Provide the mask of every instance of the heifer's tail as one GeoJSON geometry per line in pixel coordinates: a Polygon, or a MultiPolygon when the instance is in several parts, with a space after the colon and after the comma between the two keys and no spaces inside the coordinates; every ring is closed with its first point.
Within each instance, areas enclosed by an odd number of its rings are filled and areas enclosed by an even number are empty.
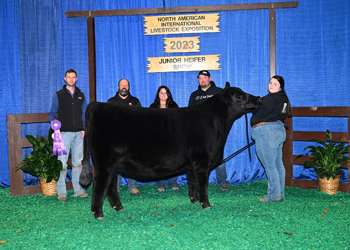
{"type": "Polygon", "coordinates": [[[90,165],[90,149],[88,140],[89,136],[89,132],[90,126],[89,127],[90,121],[90,117],[89,106],[91,106],[92,105],[88,105],[86,111],[85,124],[86,124],[85,128],[84,145],[84,153],[82,170],[79,181],[81,186],[85,188],[89,187],[91,184],[92,179],[93,175],[92,173],[92,169],[90,165]]]}

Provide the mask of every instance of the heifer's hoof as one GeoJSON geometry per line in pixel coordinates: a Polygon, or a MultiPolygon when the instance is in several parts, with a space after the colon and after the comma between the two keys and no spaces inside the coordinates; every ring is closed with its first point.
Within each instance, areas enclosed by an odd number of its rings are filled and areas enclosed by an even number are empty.
{"type": "Polygon", "coordinates": [[[202,205],[203,209],[208,210],[206,209],[211,209],[211,207],[209,203],[207,203],[205,204],[201,202],[200,204],[202,205]]]}
{"type": "Polygon", "coordinates": [[[194,197],[190,197],[191,202],[195,204],[200,202],[198,201],[200,200],[196,199],[192,198],[194,197]]]}
{"type": "Polygon", "coordinates": [[[103,214],[101,214],[97,215],[94,211],[93,213],[96,219],[100,219],[101,220],[105,218],[103,214]]]}
{"type": "Polygon", "coordinates": [[[124,209],[121,205],[121,207],[113,206],[113,210],[114,209],[117,211],[122,211],[123,213],[124,209]]]}

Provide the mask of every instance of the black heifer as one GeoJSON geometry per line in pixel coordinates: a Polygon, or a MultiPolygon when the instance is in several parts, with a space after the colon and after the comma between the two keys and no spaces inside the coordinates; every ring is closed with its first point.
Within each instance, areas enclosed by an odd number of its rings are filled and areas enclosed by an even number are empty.
{"type": "Polygon", "coordinates": [[[260,97],[249,95],[238,88],[230,87],[228,83],[224,90],[210,98],[202,104],[192,107],[166,110],[131,107],[106,103],[91,102],[88,106],[86,112],[86,132],[84,140],[84,153],[83,168],[80,178],[80,183],[85,187],[89,186],[93,177],[92,201],[91,209],[96,218],[103,218],[102,206],[106,195],[112,207],[118,211],[123,209],[117,190],[117,176],[119,172],[135,179],[151,180],[164,178],[186,172],[191,202],[195,203],[199,202],[205,210],[210,208],[207,192],[207,188],[210,171],[222,162],[225,143],[233,122],[244,114],[258,108],[261,102],[260,97]],[[90,151],[94,166],[94,177],[90,165],[90,151]]]}

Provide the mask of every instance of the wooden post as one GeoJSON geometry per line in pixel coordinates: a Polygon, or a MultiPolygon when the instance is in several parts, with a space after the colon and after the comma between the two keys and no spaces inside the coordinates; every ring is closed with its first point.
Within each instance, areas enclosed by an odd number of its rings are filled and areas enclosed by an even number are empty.
{"type": "MultiPolygon", "coordinates": [[[[275,9],[271,8],[270,10],[269,8],[269,36],[270,56],[270,77],[276,75],[276,22],[275,17],[276,19],[275,11],[276,13],[275,9]]],[[[272,4],[272,8],[274,6],[273,2],[272,4]]]]}
{"type": "Polygon", "coordinates": [[[94,17],[88,17],[87,19],[88,39],[88,50],[89,70],[89,98],[90,102],[92,101],[96,101],[96,58],[95,37],[95,26],[94,17]]]}

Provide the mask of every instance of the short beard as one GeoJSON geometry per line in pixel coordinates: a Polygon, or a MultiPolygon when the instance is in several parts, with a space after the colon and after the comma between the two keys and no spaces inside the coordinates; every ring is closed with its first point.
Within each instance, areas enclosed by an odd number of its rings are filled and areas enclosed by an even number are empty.
{"type": "Polygon", "coordinates": [[[125,91],[120,91],[120,95],[124,97],[128,95],[129,93],[129,91],[127,90],[125,91]]]}

